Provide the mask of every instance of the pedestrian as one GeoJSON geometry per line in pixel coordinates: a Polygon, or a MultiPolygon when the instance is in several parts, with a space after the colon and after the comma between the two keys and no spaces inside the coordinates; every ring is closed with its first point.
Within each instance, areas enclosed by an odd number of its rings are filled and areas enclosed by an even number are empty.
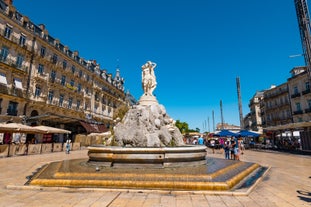
{"type": "Polygon", "coordinates": [[[66,154],[70,154],[70,149],[71,151],[70,147],[71,149],[70,142],[71,144],[71,140],[68,139],[66,142],[66,154]]]}
{"type": "Polygon", "coordinates": [[[234,159],[236,160],[240,160],[240,152],[239,148],[237,144],[235,144],[234,151],[234,159]]]}
{"type": "Polygon", "coordinates": [[[204,145],[204,141],[203,137],[199,136],[198,141],[199,146],[200,145],[204,145]]]}
{"type": "Polygon", "coordinates": [[[230,142],[228,141],[227,140],[224,144],[225,159],[230,159],[230,155],[229,157],[230,151],[230,142]]]}
{"type": "Polygon", "coordinates": [[[214,155],[215,152],[215,141],[213,138],[210,142],[210,146],[214,155]]]}
{"type": "Polygon", "coordinates": [[[231,159],[235,159],[234,150],[236,145],[235,142],[234,138],[232,136],[230,143],[230,149],[231,159]]]}

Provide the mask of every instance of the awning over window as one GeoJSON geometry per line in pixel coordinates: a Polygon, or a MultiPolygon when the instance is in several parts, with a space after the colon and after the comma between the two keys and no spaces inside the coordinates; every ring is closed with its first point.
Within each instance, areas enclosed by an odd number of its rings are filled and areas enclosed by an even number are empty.
{"type": "Polygon", "coordinates": [[[82,126],[86,129],[87,133],[98,133],[107,132],[109,130],[105,125],[101,124],[93,124],[84,122],[80,122],[82,126]]]}
{"type": "Polygon", "coordinates": [[[15,85],[16,88],[23,89],[21,80],[20,79],[16,79],[15,77],[14,81],[15,85]]]}
{"type": "Polygon", "coordinates": [[[7,82],[6,75],[2,73],[0,73],[0,83],[7,85],[7,82]]]}

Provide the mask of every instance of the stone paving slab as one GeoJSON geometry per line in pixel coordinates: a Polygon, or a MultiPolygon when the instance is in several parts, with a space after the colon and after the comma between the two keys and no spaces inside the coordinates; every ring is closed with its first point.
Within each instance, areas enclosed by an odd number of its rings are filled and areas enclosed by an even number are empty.
{"type": "MultiPolygon", "coordinates": [[[[241,157],[242,161],[252,162],[271,167],[264,179],[256,186],[250,194],[246,196],[230,195],[218,195],[188,192],[146,191],[109,190],[103,191],[97,190],[87,191],[71,189],[60,189],[53,191],[40,190],[36,189],[30,190],[24,190],[21,188],[8,188],[8,186],[22,186],[27,180],[26,176],[30,175],[35,170],[48,162],[70,159],[80,159],[87,158],[87,150],[79,150],[67,155],[63,152],[46,154],[5,158],[0,158],[0,207],[9,206],[41,206],[105,206],[109,207],[130,206],[136,207],[143,206],[161,207],[165,206],[174,207],[187,206],[230,207],[234,206],[269,207],[285,207],[283,206],[298,207],[311,206],[311,157],[309,156],[253,151],[246,151],[241,157]]],[[[222,158],[225,156],[217,151],[213,155],[209,149],[208,154],[211,157],[222,158]]]]}

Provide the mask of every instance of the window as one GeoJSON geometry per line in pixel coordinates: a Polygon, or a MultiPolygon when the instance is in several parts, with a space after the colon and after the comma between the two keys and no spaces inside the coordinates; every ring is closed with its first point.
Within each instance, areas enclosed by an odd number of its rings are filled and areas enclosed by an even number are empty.
{"type": "Polygon", "coordinates": [[[48,94],[48,97],[49,103],[53,103],[52,102],[54,95],[54,91],[50,90],[48,94]]]}
{"type": "Polygon", "coordinates": [[[52,59],[52,63],[55,64],[57,63],[58,56],[55,54],[53,54],[52,59]]]}
{"type": "Polygon", "coordinates": [[[75,66],[72,66],[71,69],[72,73],[74,74],[76,69],[75,66]]]}
{"type": "Polygon", "coordinates": [[[17,112],[18,104],[17,102],[10,101],[8,106],[7,113],[9,115],[13,116],[17,116],[17,112]]]}
{"type": "Polygon", "coordinates": [[[6,75],[2,73],[0,73],[0,83],[3,84],[7,85],[7,82],[6,75]]]}
{"type": "Polygon", "coordinates": [[[67,65],[67,61],[65,59],[63,62],[63,69],[66,69],[67,65]]]}
{"type": "Polygon", "coordinates": [[[301,105],[298,101],[295,105],[296,105],[296,111],[301,111],[301,105]]]}
{"type": "Polygon", "coordinates": [[[40,52],[40,56],[43,57],[45,56],[46,52],[46,48],[45,47],[41,47],[40,52]]]}
{"type": "Polygon", "coordinates": [[[87,93],[88,95],[89,90],[87,87],[85,90],[86,95],[87,93]]]}
{"type": "Polygon", "coordinates": [[[86,80],[89,81],[90,80],[90,76],[88,75],[87,74],[86,80]]]}
{"type": "Polygon", "coordinates": [[[55,81],[56,76],[56,72],[57,71],[53,70],[51,72],[51,82],[54,83],[55,81]]]}
{"type": "Polygon", "coordinates": [[[305,85],[306,90],[310,90],[310,83],[308,82],[306,82],[305,85]]]}
{"type": "Polygon", "coordinates": [[[19,68],[23,67],[22,66],[23,60],[24,62],[24,57],[23,56],[19,54],[17,57],[16,63],[16,67],[19,68]]]}
{"type": "Polygon", "coordinates": [[[62,94],[60,94],[59,101],[59,106],[63,106],[64,95],[62,94]]]}
{"type": "Polygon", "coordinates": [[[20,36],[19,43],[21,46],[24,46],[26,42],[26,37],[25,36],[21,34],[20,36]]]}
{"type": "Polygon", "coordinates": [[[73,79],[72,79],[71,78],[70,85],[71,86],[73,87],[75,82],[73,79]]]}
{"type": "Polygon", "coordinates": [[[77,87],[77,91],[80,92],[81,92],[81,88],[82,88],[80,83],[78,83],[77,87]]]}
{"type": "Polygon", "coordinates": [[[308,102],[308,108],[311,109],[311,99],[310,99],[306,102],[308,102]]]}
{"type": "Polygon", "coordinates": [[[35,89],[35,97],[39,97],[41,94],[41,88],[38,84],[35,89]]]}
{"type": "Polygon", "coordinates": [[[22,83],[21,79],[17,78],[15,78],[13,79],[15,87],[16,88],[23,89],[22,84],[22,83]]]}
{"type": "Polygon", "coordinates": [[[1,49],[0,56],[0,61],[5,61],[7,58],[9,53],[9,49],[8,48],[3,46],[1,49]]]}
{"type": "Polygon", "coordinates": [[[4,34],[5,38],[9,39],[11,37],[12,29],[11,27],[7,26],[6,26],[4,34]]]}
{"type": "Polygon", "coordinates": [[[71,96],[68,101],[68,108],[71,109],[72,107],[73,98],[71,96]]]}
{"type": "Polygon", "coordinates": [[[294,94],[298,94],[299,93],[298,88],[296,85],[294,88],[294,94]]]}
{"type": "Polygon", "coordinates": [[[77,102],[76,109],[79,110],[81,103],[80,99],[79,101],[78,99],[77,102]]]}
{"type": "Polygon", "coordinates": [[[41,75],[43,75],[44,70],[44,66],[41,64],[39,64],[38,69],[38,73],[41,75]]]}
{"type": "Polygon", "coordinates": [[[66,76],[62,75],[61,81],[61,85],[64,86],[65,86],[66,80],[66,76]]]}
{"type": "Polygon", "coordinates": [[[85,101],[84,108],[84,110],[87,110],[88,109],[88,105],[85,101]]]}
{"type": "Polygon", "coordinates": [[[83,74],[81,69],[79,72],[79,78],[81,78],[83,74]]]}

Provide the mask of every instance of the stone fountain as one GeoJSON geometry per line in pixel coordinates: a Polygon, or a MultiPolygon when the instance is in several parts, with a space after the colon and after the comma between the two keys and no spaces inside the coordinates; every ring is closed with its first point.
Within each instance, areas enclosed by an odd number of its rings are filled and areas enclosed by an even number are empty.
{"type": "Polygon", "coordinates": [[[255,163],[251,163],[238,161],[213,158],[206,158],[206,147],[198,145],[185,145],[182,138],[182,135],[175,125],[174,121],[167,113],[164,106],[159,104],[153,92],[157,84],[154,72],[156,64],[150,61],[142,66],[142,84],[144,92],[139,101],[138,105],[132,107],[118,123],[114,127],[113,134],[110,146],[98,145],[88,147],[88,159],[66,160],[47,164],[33,174],[26,184],[29,185],[39,186],[39,188],[46,187],[105,188],[146,189],[158,189],[172,191],[188,190],[195,191],[202,190],[206,191],[210,190],[217,191],[232,191],[239,186],[243,186],[240,181],[246,180],[250,177],[255,180],[262,175],[265,169],[255,163]]]}
{"type": "Polygon", "coordinates": [[[183,137],[179,130],[175,125],[175,121],[168,115],[164,106],[158,103],[157,99],[153,94],[157,84],[154,69],[155,71],[156,64],[150,61],[142,66],[142,87],[144,92],[139,101],[139,104],[134,106],[129,110],[121,121],[115,125],[112,139],[115,146],[104,147],[102,146],[93,146],[89,147],[89,162],[100,166],[123,167],[153,167],[160,168],[164,167],[196,165],[202,165],[206,164],[205,158],[206,154],[206,146],[186,146],[183,141],[183,137]]]}

